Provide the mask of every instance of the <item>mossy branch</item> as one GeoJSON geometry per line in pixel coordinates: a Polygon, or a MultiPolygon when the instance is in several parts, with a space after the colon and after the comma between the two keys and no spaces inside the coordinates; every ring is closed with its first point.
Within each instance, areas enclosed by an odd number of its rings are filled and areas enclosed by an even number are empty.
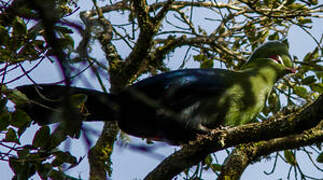
{"type": "Polygon", "coordinates": [[[305,131],[300,134],[287,136],[285,137],[277,138],[267,141],[262,141],[255,143],[244,144],[236,148],[225,161],[225,162],[218,178],[218,180],[222,180],[228,178],[233,180],[235,179],[239,179],[246,168],[252,163],[258,160],[261,156],[266,156],[274,152],[279,151],[290,149],[293,149],[314,144],[318,142],[323,142],[323,132],[322,128],[323,120],[321,123],[315,127],[305,131]]]}
{"type": "Polygon", "coordinates": [[[235,146],[239,144],[269,140],[294,134],[303,132],[303,131],[314,127],[319,124],[323,117],[323,94],[316,101],[299,112],[288,116],[277,119],[274,121],[265,121],[267,122],[249,124],[231,128],[224,130],[217,130],[213,135],[201,137],[198,140],[186,145],[180,150],[171,155],[162,162],[151,172],[145,177],[146,180],[155,179],[170,179],[180,173],[184,170],[196,164],[205,158],[209,154],[230,147],[235,146]]]}

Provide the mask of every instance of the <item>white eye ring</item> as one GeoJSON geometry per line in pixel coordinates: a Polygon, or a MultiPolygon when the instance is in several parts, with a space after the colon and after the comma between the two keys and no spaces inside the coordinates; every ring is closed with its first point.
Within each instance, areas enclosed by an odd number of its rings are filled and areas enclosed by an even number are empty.
{"type": "Polygon", "coordinates": [[[282,57],[278,55],[274,57],[271,58],[274,60],[275,64],[276,63],[284,65],[283,62],[282,58],[280,58],[282,57]]]}

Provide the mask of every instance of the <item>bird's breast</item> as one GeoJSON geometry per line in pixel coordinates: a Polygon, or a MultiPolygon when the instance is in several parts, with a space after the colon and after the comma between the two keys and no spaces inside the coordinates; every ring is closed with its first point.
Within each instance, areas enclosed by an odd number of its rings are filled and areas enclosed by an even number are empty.
{"type": "Polygon", "coordinates": [[[249,88],[237,85],[229,89],[222,94],[216,97],[211,97],[199,102],[198,107],[194,106],[192,109],[195,117],[199,117],[200,123],[207,127],[211,129],[217,128],[219,125],[228,126],[237,126],[243,124],[249,123],[253,121],[259,112],[263,109],[267,93],[268,95],[268,89],[264,88],[254,91],[252,86],[249,86],[249,88]]]}

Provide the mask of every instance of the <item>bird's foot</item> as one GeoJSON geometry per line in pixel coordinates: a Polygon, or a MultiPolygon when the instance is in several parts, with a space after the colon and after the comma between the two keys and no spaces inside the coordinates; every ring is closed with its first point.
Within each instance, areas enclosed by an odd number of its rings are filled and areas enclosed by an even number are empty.
{"type": "Polygon", "coordinates": [[[220,125],[219,128],[222,130],[229,130],[227,129],[234,127],[232,126],[224,126],[220,125]]]}
{"type": "Polygon", "coordinates": [[[206,127],[199,123],[197,128],[198,130],[199,131],[204,134],[208,134],[213,130],[206,127]]]}
{"type": "Polygon", "coordinates": [[[220,126],[216,128],[211,130],[212,131],[210,131],[212,135],[219,133],[221,131],[226,130],[232,127],[233,126],[228,126],[218,125],[220,126]]]}

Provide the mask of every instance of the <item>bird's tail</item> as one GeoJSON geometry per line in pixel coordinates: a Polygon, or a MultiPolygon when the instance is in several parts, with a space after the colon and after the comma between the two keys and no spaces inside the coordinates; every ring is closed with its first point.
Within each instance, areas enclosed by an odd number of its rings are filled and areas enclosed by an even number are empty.
{"type": "Polygon", "coordinates": [[[87,121],[112,121],[116,120],[119,109],[118,101],[116,96],[112,94],[104,93],[98,91],[81,88],[61,86],[62,85],[46,84],[38,84],[37,86],[33,85],[26,85],[17,87],[18,90],[25,94],[28,98],[29,102],[18,107],[24,110],[32,119],[40,125],[46,125],[54,123],[60,121],[60,116],[56,116],[61,112],[64,112],[70,115],[74,113],[67,112],[70,110],[75,110],[75,108],[67,106],[66,102],[70,105],[78,102],[79,101],[86,103],[80,103],[80,106],[78,108],[84,116],[81,116],[87,121]],[[76,98],[81,98],[81,100],[76,98]]]}

